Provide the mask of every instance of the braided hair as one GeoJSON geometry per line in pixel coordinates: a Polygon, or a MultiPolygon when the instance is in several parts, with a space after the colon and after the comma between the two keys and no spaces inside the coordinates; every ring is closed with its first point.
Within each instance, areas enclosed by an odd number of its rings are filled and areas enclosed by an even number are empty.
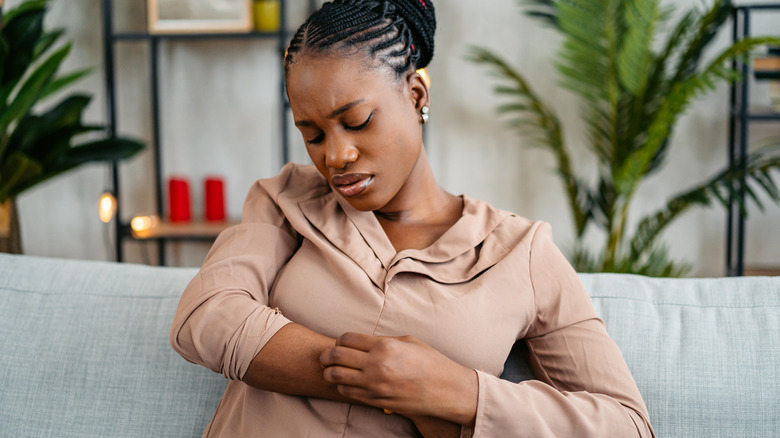
{"type": "Polygon", "coordinates": [[[293,37],[284,57],[285,73],[300,57],[302,52],[307,51],[322,54],[330,53],[337,50],[343,53],[353,53],[364,50],[371,59],[379,60],[391,68],[399,79],[404,73],[426,67],[432,59],[434,46],[434,35],[436,27],[434,6],[431,0],[387,0],[383,1],[363,0],[335,0],[326,3],[306,20],[293,37]]]}

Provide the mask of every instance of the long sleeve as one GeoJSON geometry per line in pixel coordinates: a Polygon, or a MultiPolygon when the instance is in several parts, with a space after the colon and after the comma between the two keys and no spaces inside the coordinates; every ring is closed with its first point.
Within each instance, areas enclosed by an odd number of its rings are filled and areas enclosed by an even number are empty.
{"type": "Polygon", "coordinates": [[[474,437],[617,437],[654,437],[645,404],[617,346],[608,335],[602,321],[597,317],[587,294],[573,269],[554,244],[549,226],[543,223],[537,230],[530,248],[529,268],[534,294],[536,317],[526,337],[529,354],[529,364],[537,380],[512,383],[478,370],[479,398],[474,437]]]}
{"type": "Polygon", "coordinates": [[[210,250],[202,267],[183,293],[176,312],[170,334],[170,345],[187,360],[202,365],[231,379],[241,379],[256,355],[270,338],[289,321],[278,311],[268,307],[269,293],[278,273],[297,248],[297,237],[272,197],[261,183],[252,186],[245,203],[241,223],[222,232],[210,250]]]}

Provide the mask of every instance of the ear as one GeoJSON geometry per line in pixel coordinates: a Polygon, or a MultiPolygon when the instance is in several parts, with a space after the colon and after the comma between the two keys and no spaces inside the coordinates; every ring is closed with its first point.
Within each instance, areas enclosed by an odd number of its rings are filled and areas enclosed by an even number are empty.
{"type": "Polygon", "coordinates": [[[425,106],[430,106],[430,101],[429,88],[426,80],[419,72],[413,72],[407,76],[407,87],[411,101],[416,111],[420,110],[425,106]]]}

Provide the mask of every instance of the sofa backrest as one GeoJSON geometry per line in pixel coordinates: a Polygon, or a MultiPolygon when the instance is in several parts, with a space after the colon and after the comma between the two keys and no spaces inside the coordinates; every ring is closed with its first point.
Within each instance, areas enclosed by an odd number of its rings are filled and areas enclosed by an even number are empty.
{"type": "MultiPolygon", "coordinates": [[[[0,437],[199,437],[214,412],[227,382],[221,375],[186,362],[168,346],[168,330],[181,292],[197,270],[5,255],[0,254],[0,437]]],[[[611,336],[618,343],[648,406],[651,420],[658,437],[773,437],[780,426],[780,278],[766,278],[661,280],[628,275],[582,274],[582,278],[611,336]]],[[[503,377],[516,381],[530,376],[526,368],[510,359],[503,377]]]]}
{"type": "MultiPolygon", "coordinates": [[[[619,346],[648,407],[651,422],[658,437],[702,438],[723,437],[777,437],[780,432],[780,277],[760,277],[701,279],[658,279],[629,275],[603,274],[580,274],[596,310],[605,322],[608,331],[619,346]]],[[[530,377],[527,368],[510,361],[504,373],[505,378],[516,381],[530,377]]],[[[523,354],[517,347],[512,354],[517,357],[523,354]]]]}
{"type": "Polygon", "coordinates": [[[195,273],[195,269],[156,268],[136,265],[49,259],[26,256],[0,255],[0,437],[199,437],[215,410],[227,382],[223,377],[199,366],[187,363],[169,347],[168,332],[181,292],[195,273]]]}

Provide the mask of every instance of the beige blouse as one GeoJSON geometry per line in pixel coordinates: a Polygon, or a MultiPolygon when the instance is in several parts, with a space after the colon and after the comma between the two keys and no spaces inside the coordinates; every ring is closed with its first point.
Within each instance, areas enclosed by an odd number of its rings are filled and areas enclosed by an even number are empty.
{"type": "Polygon", "coordinates": [[[241,381],[251,361],[273,335],[290,320],[334,338],[347,331],[390,336],[413,335],[454,360],[477,371],[480,386],[475,430],[462,433],[476,437],[652,437],[645,405],[618,348],[608,336],[574,270],[554,245],[548,224],[528,220],[465,196],[463,215],[455,225],[427,249],[396,252],[373,213],[357,211],[331,189],[314,167],[289,164],[275,178],[258,181],[251,189],[244,206],[242,223],[221,233],[198,274],[184,291],[171,329],[170,344],[185,358],[232,379],[204,436],[235,437],[419,437],[414,425],[401,415],[386,415],[381,409],[263,391],[250,387],[241,381]],[[530,352],[529,361],[537,380],[513,383],[498,378],[513,343],[525,338],[530,352]]]}

